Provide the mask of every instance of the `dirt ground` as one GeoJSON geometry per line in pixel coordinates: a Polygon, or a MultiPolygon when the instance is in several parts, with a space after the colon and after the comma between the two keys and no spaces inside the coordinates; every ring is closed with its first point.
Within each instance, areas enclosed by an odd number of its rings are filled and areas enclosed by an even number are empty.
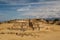
{"type": "Polygon", "coordinates": [[[0,40],[60,40],[60,26],[58,25],[48,25],[53,27],[53,29],[52,30],[44,31],[31,31],[33,30],[29,31],[30,30],[23,32],[22,32],[18,30],[19,31],[15,30],[9,30],[5,29],[8,27],[6,26],[12,26],[9,24],[10,25],[3,24],[1,25],[0,26],[0,40]]]}

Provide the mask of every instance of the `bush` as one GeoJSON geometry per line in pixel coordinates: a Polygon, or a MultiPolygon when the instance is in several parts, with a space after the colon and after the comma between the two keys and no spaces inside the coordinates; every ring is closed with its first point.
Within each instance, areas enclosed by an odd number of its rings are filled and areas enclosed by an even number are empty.
{"type": "Polygon", "coordinates": [[[59,19],[57,18],[55,19],[53,20],[55,21],[59,21],[59,19]]]}
{"type": "Polygon", "coordinates": [[[56,23],[56,21],[60,21],[59,20],[57,17],[56,20],[55,18],[53,22],[56,23]]]}
{"type": "Polygon", "coordinates": [[[0,24],[2,24],[1,21],[0,24]]]}

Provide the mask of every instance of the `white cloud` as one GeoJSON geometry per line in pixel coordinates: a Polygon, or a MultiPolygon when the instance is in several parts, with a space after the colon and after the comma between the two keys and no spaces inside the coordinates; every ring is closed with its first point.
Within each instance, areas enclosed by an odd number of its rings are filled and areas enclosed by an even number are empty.
{"type": "Polygon", "coordinates": [[[27,6],[29,7],[23,7],[19,9],[16,10],[18,11],[29,11],[31,7],[31,5],[27,6]]]}
{"type": "MultiPolygon", "coordinates": [[[[30,16],[39,16],[39,17],[47,18],[47,17],[60,17],[60,1],[59,2],[58,1],[55,1],[55,2],[53,1],[53,2],[46,2],[47,3],[43,2],[44,6],[39,6],[39,7],[36,7],[34,8],[34,7],[26,7],[26,8],[21,8],[21,9],[19,9],[20,12],[22,10],[24,12],[24,14],[21,14],[25,16],[31,15],[30,16]],[[26,8],[28,8],[26,9],[26,8]],[[27,10],[27,9],[29,9],[27,10]],[[47,4],[47,5],[46,5],[47,4]]],[[[41,3],[40,3],[41,4],[41,3]]]]}

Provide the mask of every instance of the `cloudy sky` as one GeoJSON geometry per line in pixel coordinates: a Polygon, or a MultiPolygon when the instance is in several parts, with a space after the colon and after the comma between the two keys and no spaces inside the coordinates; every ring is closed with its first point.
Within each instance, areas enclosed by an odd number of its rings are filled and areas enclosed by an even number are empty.
{"type": "Polygon", "coordinates": [[[15,19],[28,18],[35,18],[33,17],[40,18],[47,18],[56,17],[60,17],[60,1],[58,0],[0,0],[0,21],[10,20],[11,19],[15,19]]]}

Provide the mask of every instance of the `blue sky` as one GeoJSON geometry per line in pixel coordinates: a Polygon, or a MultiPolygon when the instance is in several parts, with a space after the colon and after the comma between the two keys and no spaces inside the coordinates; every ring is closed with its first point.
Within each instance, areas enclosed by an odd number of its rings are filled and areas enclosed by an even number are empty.
{"type": "Polygon", "coordinates": [[[27,18],[31,17],[30,18],[38,17],[37,18],[41,17],[39,18],[43,18],[56,17],[60,17],[60,1],[58,0],[0,0],[0,21],[11,20],[12,19],[16,19],[27,18]]]}

